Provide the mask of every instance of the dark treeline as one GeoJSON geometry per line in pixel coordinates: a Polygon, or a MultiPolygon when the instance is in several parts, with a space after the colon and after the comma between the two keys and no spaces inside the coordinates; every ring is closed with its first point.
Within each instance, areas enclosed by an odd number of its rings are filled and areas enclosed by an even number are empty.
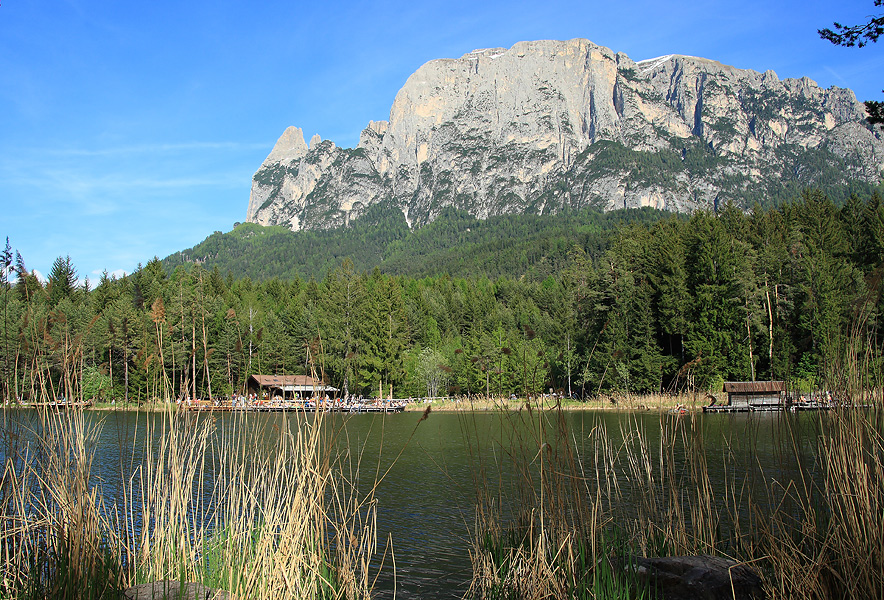
{"type": "Polygon", "coordinates": [[[574,239],[552,275],[505,276],[402,275],[357,268],[349,257],[319,279],[297,277],[259,281],[190,263],[168,272],[157,258],[123,279],[103,276],[93,290],[78,288],[76,271],[69,258],[58,258],[45,285],[25,269],[8,244],[2,260],[20,275],[2,286],[2,373],[5,399],[53,397],[131,400],[219,396],[241,391],[249,374],[319,374],[344,393],[377,394],[379,388],[398,397],[456,393],[535,394],[553,389],[580,394],[719,388],[723,380],[782,379],[807,386],[828,377],[845,355],[861,358],[880,377],[882,337],[880,279],[884,257],[884,202],[875,194],[865,201],[853,196],[840,208],[820,193],[809,192],[778,209],[743,211],[727,206],[719,212],[621,221],[601,235],[574,239]]]}

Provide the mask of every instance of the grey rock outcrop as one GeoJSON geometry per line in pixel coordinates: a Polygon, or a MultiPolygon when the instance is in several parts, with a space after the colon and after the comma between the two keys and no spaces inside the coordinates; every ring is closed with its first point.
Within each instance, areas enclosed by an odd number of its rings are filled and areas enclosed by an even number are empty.
{"type": "Polygon", "coordinates": [[[751,566],[721,557],[703,555],[691,556],[650,558],[634,557],[629,562],[618,565],[622,569],[630,572],[636,581],[653,591],[655,597],[665,600],[761,600],[766,597],[761,579],[751,566]]]}
{"type": "Polygon", "coordinates": [[[865,123],[864,107],[848,89],[821,89],[808,78],[779,80],[775,73],[737,69],[711,60],[675,55],[639,62],[583,39],[521,42],[510,48],[476,50],[457,59],[432,60],[414,73],[395,97],[388,121],[370,122],[355,149],[340,148],[315,136],[307,147],[300,129],[289,127],[254,176],[246,220],[266,225],[281,224],[293,228],[326,228],[345,224],[373,204],[385,201],[401,209],[410,225],[429,222],[449,205],[483,218],[504,213],[543,213],[591,205],[606,209],[648,206],[684,212],[730,199],[745,206],[760,193],[775,194],[791,181],[802,186],[845,184],[850,181],[880,184],[884,162],[884,144],[879,133],[865,123]]]}

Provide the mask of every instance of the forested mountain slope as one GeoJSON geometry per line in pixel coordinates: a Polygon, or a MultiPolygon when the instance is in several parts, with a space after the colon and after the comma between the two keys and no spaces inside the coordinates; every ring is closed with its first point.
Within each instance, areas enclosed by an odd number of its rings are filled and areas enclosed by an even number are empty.
{"type": "Polygon", "coordinates": [[[670,213],[648,208],[620,210],[606,213],[593,209],[549,215],[506,215],[480,220],[462,211],[447,209],[433,222],[421,228],[409,229],[400,211],[393,206],[375,205],[365,215],[343,228],[293,232],[283,227],[242,223],[229,233],[217,232],[196,246],[167,257],[163,263],[169,271],[180,265],[198,262],[210,270],[216,267],[224,274],[261,280],[271,278],[321,278],[348,257],[357,270],[371,270],[377,267],[383,272],[411,276],[431,276],[446,274],[461,276],[518,277],[527,275],[540,279],[559,272],[575,245],[595,256],[607,245],[606,237],[619,227],[632,222],[650,223],[670,217],[670,213]]]}

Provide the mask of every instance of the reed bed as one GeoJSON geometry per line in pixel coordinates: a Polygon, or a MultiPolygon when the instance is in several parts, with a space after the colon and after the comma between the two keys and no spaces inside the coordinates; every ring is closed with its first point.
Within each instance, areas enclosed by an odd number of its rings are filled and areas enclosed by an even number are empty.
{"type": "MultiPolygon", "coordinates": [[[[657,394],[603,394],[580,400],[549,396],[531,399],[531,405],[535,410],[592,411],[624,411],[633,412],[682,410],[687,411],[699,411],[714,400],[719,401],[727,400],[724,393],[706,393],[702,394],[682,393],[677,394],[659,393],[657,394]]],[[[406,405],[406,410],[417,411],[423,410],[426,404],[430,404],[433,410],[439,412],[463,412],[511,410],[517,411],[525,405],[525,398],[516,399],[493,396],[489,397],[481,396],[465,397],[456,396],[406,405]]]]}
{"type": "MultiPolygon", "coordinates": [[[[489,441],[485,432],[477,428],[475,419],[463,418],[463,431],[473,457],[477,508],[472,550],[473,578],[467,596],[471,598],[552,598],[629,597],[630,587],[613,569],[611,560],[624,546],[620,533],[612,520],[613,506],[623,494],[619,478],[602,468],[586,473],[562,411],[539,413],[528,404],[523,411],[500,411],[500,438],[489,441]]],[[[589,432],[597,468],[612,459],[615,450],[602,427],[589,432]]]]}
{"type": "Polygon", "coordinates": [[[468,415],[461,422],[476,466],[477,514],[472,537],[473,580],[468,596],[477,599],[605,598],[655,598],[656,591],[638,578],[628,564],[637,557],[714,555],[753,567],[768,598],[884,598],[884,421],[880,403],[865,395],[862,404],[876,407],[805,416],[803,426],[813,429],[809,452],[797,446],[804,444],[795,415],[780,415],[777,427],[781,468],[765,474],[751,426],[741,439],[726,440],[720,452],[708,452],[699,415],[659,414],[659,437],[647,433],[637,421],[611,433],[599,422],[579,444],[562,411],[535,411],[527,404],[520,412],[500,411],[497,438],[489,439],[468,415]]]}
{"type": "Polygon", "coordinates": [[[816,461],[820,474],[818,478],[771,483],[769,494],[790,509],[775,510],[758,520],[760,527],[760,556],[765,559],[770,598],[884,598],[884,445],[882,413],[877,409],[871,411],[840,411],[825,423],[819,436],[816,461]]]}
{"type": "Polygon", "coordinates": [[[0,559],[3,573],[0,594],[3,598],[117,598],[124,584],[124,576],[114,553],[119,539],[109,535],[103,517],[103,501],[90,480],[92,454],[89,450],[97,438],[98,430],[88,425],[79,413],[62,414],[46,412],[37,423],[15,425],[3,432],[7,442],[2,478],[0,482],[0,559]]]}
{"type": "MultiPolygon", "coordinates": [[[[4,434],[7,441],[0,491],[0,558],[3,575],[0,598],[121,598],[126,587],[145,582],[198,582],[230,593],[233,598],[369,598],[372,590],[372,559],[377,547],[374,496],[358,494],[354,483],[359,462],[351,463],[346,445],[337,443],[343,429],[321,415],[255,420],[231,415],[224,422],[211,416],[169,413],[147,417],[143,436],[121,451],[122,485],[94,479],[92,462],[101,430],[100,421],[84,418],[82,411],[43,411],[27,424],[7,418],[4,434]]],[[[179,591],[169,584],[170,599],[179,591]]]]}

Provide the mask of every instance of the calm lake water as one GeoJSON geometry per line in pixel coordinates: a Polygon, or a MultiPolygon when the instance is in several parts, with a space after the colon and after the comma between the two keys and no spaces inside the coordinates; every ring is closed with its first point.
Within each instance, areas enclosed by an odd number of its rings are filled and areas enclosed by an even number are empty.
{"type": "MultiPolygon", "coordinates": [[[[466,590],[471,574],[469,555],[471,529],[474,525],[477,465],[503,465],[502,471],[490,477],[492,484],[506,486],[513,476],[506,469],[511,442],[509,434],[525,424],[536,423],[537,416],[524,413],[434,413],[418,425],[422,413],[408,412],[399,414],[334,416],[335,423],[344,427],[351,450],[363,453],[359,479],[373,482],[376,472],[389,472],[377,489],[379,543],[391,539],[396,563],[395,579],[390,569],[379,579],[376,596],[382,598],[460,598],[466,590]]],[[[665,431],[696,431],[702,441],[713,486],[722,488],[727,477],[739,476],[757,487],[772,478],[786,478],[797,468],[796,453],[806,461],[806,468],[813,472],[812,450],[820,421],[816,415],[797,415],[788,413],[742,414],[704,414],[678,417],[659,413],[570,412],[564,415],[578,454],[588,471],[595,469],[595,441],[599,426],[605,428],[613,450],[625,464],[623,440],[639,430],[654,462],[660,462],[660,443],[665,431]],[[682,419],[687,428],[675,429],[675,419],[682,419]]],[[[160,414],[85,412],[88,423],[102,423],[92,470],[93,481],[101,481],[106,500],[112,500],[119,492],[120,471],[141,460],[148,424],[163,418],[160,414]]],[[[311,418],[292,414],[214,415],[189,416],[193,419],[214,419],[216,435],[222,435],[241,418],[293,426],[292,420],[311,418]]],[[[540,444],[529,435],[521,445],[530,453],[538,451],[540,444]]],[[[672,456],[676,470],[683,468],[683,457],[676,451],[672,456]]],[[[629,474],[615,473],[622,485],[629,486],[629,474]]],[[[205,474],[208,484],[214,474],[205,474]]]]}

